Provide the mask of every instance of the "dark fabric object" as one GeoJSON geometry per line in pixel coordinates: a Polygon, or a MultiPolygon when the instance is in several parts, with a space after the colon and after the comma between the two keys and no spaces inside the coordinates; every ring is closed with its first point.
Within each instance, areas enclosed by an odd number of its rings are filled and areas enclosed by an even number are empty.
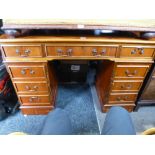
{"type": "Polygon", "coordinates": [[[12,113],[16,112],[16,109],[17,111],[19,105],[17,101],[18,101],[17,96],[13,87],[13,85],[8,73],[3,63],[0,63],[0,98],[1,104],[4,108],[7,114],[8,113],[12,113]]]}
{"type": "Polygon", "coordinates": [[[46,119],[42,130],[41,135],[71,135],[73,131],[72,132],[72,128],[70,120],[66,112],[65,111],[65,110],[58,108],[57,108],[48,114],[46,119]]]}
{"type": "Polygon", "coordinates": [[[107,116],[106,116],[102,132],[101,134],[104,135],[134,135],[136,134],[131,118],[129,114],[124,108],[120,107],[112,107],[107,114],[107,116]]]}

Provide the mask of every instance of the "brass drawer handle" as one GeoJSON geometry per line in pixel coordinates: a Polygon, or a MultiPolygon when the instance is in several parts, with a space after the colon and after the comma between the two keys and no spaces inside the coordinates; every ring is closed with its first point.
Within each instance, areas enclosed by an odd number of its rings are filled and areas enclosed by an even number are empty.
{"type": "Polygon", "coordinates": [[[125,89],[131,89],[132,87],[132,85],[130,84],[126,86],[125,85],[121,85],[121,88],[123,89],[127,88],[125,89]]]}
{"type": "Polygon", "coordinates": [[[99,57],[103,56],[106,52],[106,49],[103,49],[100,53],[99,55],[97,49],[93,49],[92,52],[93,56],[99,57]]]}
{"type": "Polygon", "coordinates": [[[132,54],[136,54],[136,50],[132,50],[131,53],[132,54]]]}
{"type": "Polygon", "coordinates": [[[29,102],[39,102],[39,97],[35,96],[29,98],[29,102]]]}
{"type": "Polygon", "coordinates": [[[35,72],[35,71],[31,69],[30,72],[30,74],[34,74],[35,72]]]}
{"type": "Polygon", "coordinates": [[[20,49],[16,49],[16,54],[17,54],[22,57],[28,57],[31,51],[28,49],[25,50],[23,55],[19,50],[20,49]]]}
{"type": "Polygon", "coordinates": [[[70,49],[67,50],[67,56],[71,56],[73,51],[74,50],[70,48],[70,49]]]}
{"type": "Polygon", "coordinates": [[[126,70],[125,73],[128,77],[132,77],[136,75],[137,74],[137,70],[133,70],[135,71],[132,73],[129,72],[129,70],[126,70]]]}
{"type": "Polygon", "coordinates": [[[102,49],[101,54],[102,55],[104,55],[106,53],[106,49],[102,49]]]}
{"type": "Polygon", "coordinates": [[[33,92],[38,90],[38,86],[33,86],[33,88],[30,88],[30,86],[26,85],[25,88],[27,91],[33,92]]]}
{"type": "Polygon", "coordinates": [[[93,49],[92,52],[93,56],[97,57],[101,57],[102,55],[102,51],[101,54],[98,54],[98,53],[97,49],[93,49]]]}
{"type": "Polygon", "coordinates": [[[144,55],[144,50],[145,49],[141,48],[139,53],[142,55],[143,53],[144,55]]]}
{"type": "Polygon", "coordinates": [[[142,55],[143,53],[144,55],[144,49],[142,48],[137,48],[133,50],[132,49],[131,54],[136,54],[137,52],[142,55]]]}
{"type": "Polygon", "coordinates": [[[93,56],[97,56],[97,52],[98,54],[97,49],[93,49],[92,52],[93,56]]]}
{"type": "Polygon", "coordinates": [[[35,71],[29,68],[24,68],[21,70],[21,74],[24,75],[26,74],[26,70],[29,70],[30,72],[30,74],[35,74],[35,71]]]}
{"type": "Polygon", "coordinates": [[[73,52],[73,49],[68,49],[66,53],[68,53],[63,55],[63,53],[62,49],[57,49],[58,56],[63,56],[64,57],[71,56],[73,52]]]}
{"type": "Polygon", "coordinates": [[[126,86],[127,89],[131,89],[132,87],[132,85],[130,84],[126,86]]]}
{"type": "Polygon", "coordinates": [[[58,56],[61,56],[63,52],[62,49],[57,49],[57,52],[58,56]]]}
{"type": "Polygon", "coordinates": [[[125,101],[130,97],[126,96],[122,97],[124,98],[118,97],[115,99],[118,101],[125,101]]]}

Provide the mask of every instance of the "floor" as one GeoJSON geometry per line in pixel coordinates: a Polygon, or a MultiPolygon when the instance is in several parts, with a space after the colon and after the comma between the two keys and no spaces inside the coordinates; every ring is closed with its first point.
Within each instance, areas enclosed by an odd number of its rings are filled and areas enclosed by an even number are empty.
{"type": "MultiPolygon", "coordinates": [[[[155,127],[155,106],[143,106],[139,108],[137,112],[132,112],[130,113],[133,123],[135,127],[136,133],[139,135],[140,134],[147,129],[152,128],[150,127],[155,127]]],[[[93,86],[92,85],[91,90],[94,95],[93,96],[93,101],[95,109],[97,119],[99,128],[100,133],[101,132],[104,122],[106,114],[101,112],[101,110],[99,109],[101,109],[99,101],[97,96],[95,87],[93,86]]]]}
{"type": "MultiPolygon", "coordinates": [[[[104,123],[104,121],[106,114],[101,112],[100,104],[97,95],[96,90],[94,84],[94,76],[88,76],[93,78],[87,79],[87,83],[83,84],[75,84],[59,85],[58,92],[58,94],[56,102],[56,107],[58,107],[66,110],[71,120],[72,125],[74,130],[74,134],[83,135],[96,135],[100,134],[104,123]]],[[[34,135],[39,134],[42,129],[45,118],[46,120],[46,115],[30,116],[26,116],[22,115],[20,111],[19,111],[12,115],[1,121],[0,122],[0,135],[4,135],[8,134],[12,132],[23,132],[34,135]]],[[[150,106],[152,107],[143,107],[139,108],[138,112],[131,112],[130,114],[132,118],[137,134],[140,134],[145,130],[152,127],[155,127],[155,106],[150,106]]]]}

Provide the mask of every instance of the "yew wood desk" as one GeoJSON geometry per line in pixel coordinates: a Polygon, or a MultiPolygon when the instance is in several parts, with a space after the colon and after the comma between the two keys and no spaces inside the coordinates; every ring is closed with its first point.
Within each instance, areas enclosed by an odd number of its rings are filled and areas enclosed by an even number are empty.
{"type": "Polygon", "coordinates": [[[3,37],[0,40],[1,48],[3,55],[3,59],[11,78],[19,100],[21,104],[20,108],[23,114],[47,114],[50,110],[54,108],[57,91],[58,82],[54,71],[54,67],[50,65],[50,62],[54,60],[103,60],[101,64],[99,72],[97,73],[96,86],[99,99],[102,106],[102,111],[106,112],[111,106],[115,106],[117,105],[125,107],[128,111],[132,111],[135,106],[136,99],[145,77],[149,70],[153,62],[155,53],[155,40],[145,40],[130,38],[94,37],[77,37],[65,36],[61,37],[49,36],[28,36],[26,37],[11,38],[3,37]]]}

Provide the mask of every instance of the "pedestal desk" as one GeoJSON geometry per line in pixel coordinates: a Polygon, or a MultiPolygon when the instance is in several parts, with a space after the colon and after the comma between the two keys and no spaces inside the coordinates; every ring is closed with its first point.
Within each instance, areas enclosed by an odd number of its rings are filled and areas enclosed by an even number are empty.
{"type": "Polygon", "coordinates": [[[135,102],[140,89],[147,74],[153,62],[155,53],[155,40],[146,40],[131,38],[112,37],[86,36],[36,36],[29,36],[13,38],[9,38],[5,35],[0,38],[1,50],[3,55],[3,59],[11,78],[19,100],[21,104],[20,108],[23,114],[47,114],[50,110],[54,108],[57,92],[57,87],[58,83],[54,68],[50,62],[54,60],[102,60],[97,73],[96,84],[97,93],[100,101],[103,113],[105,112],[112,106],[124,106],[128,111],[132,111],[135,106],[135,102]]]}

